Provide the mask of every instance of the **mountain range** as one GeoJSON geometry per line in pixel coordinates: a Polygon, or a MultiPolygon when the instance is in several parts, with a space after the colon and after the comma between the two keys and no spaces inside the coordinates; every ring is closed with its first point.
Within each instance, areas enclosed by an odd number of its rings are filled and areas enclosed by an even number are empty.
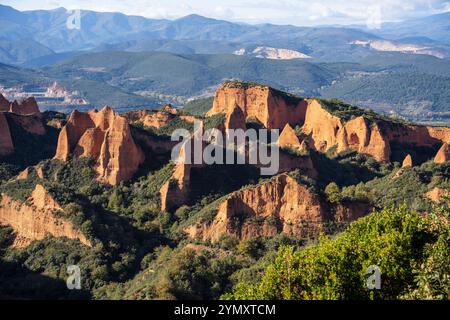
{"type": "Polygon", "coordinates": [[[276,25],[268,24],[252,25],[236,23],[208,18],[194,14],[174,20],[164,20],[152,19],[136,16],[128,16],[121,13],[108,13],[80,10],[81,29],[67,29],[66,22],[72,12],[62,8],[50,10],[19,11],[7,6],[0,6],[0,25],[2,29],[0,48],[4,50],[14,47],[21,48],[16,52],[10,49],[8,54],[3,51],[0,61],[6,63],[22,63],[38,57],[57,53],[84,50],[101,50],[105,49],[138,51],[145,50],[157,50],[178,53],[230,53],[241,48],[249,49],[256,46],[265,46],[295,50],[324,61],[350,61],[358,57],[366,55],[371,49],[364,46],[354,45],[355,41],[365,42],[385,39],[393,42],[394,47],[404,44],[421,47],[425,44],[431,53],[448,56],[450,41],[448,33],[450,12],[412,21],[385,25],[379,30],[363,30],[363,28],[339,27],[300,27],[289,25],[276,25]],[[20,44],[24,41],[28,42],[26,46],[20,44]]]}
{"type": "MultiPolygon", "coordinates": [[[[224,21],[193,15],[174,20],[152,19],[136,16],[80,10],[81,29],[68,29],[65,22],[72,13],[63,8],[51,10],[19,11],[7,6],[0,6],[0,63],[0,85],[7,88],[20,87],[44,90],[56,81],[68,89],[80,93],[80,98],[97,108],[107,104],[119,110],[156,107],[162,103],[169,102],[181,106],[190,100],[211,95],[222,81],[234,79],[264,83],[280,89],[304,95],[339,98],[348,102],[385,113],[418,121],[447,121],[449,115],[450,89],[449,54],[450,43],[448,30],[450,13],[396,23],[386,23],[379,29],[370,30],[363,26],[332,26],[304,27],[266,24],[254,25],[224,21]]],[[[63,110],[74,108],[66,105],[63,110]]]]}

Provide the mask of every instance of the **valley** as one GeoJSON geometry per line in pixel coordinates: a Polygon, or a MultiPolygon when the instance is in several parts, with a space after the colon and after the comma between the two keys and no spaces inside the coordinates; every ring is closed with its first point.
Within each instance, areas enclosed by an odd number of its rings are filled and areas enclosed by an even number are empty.
{"type": "MultiPolygon", "coordinates": [[[[255,286],[251,298],[269,297],[263,284],[281,257],[291,253],[288,248],[298,248],[300,254],[308,254],[309,250],[321,250],[327,241],[339,242],[342,237],[355,237],[352,230],[376,223],[382,228],[393,228],[391,235],[404,231],[390,224],[392,218],[418,225],[403,219],[425,219],[422,224],[434,223],[448,231],[448,216],[441,210],[429,217],[436,222],[429,222],[419,213],[434,212],[437,205],[444,205],[450,186],[450,129],[446,127],[423,126],[391,118],[337,101],[296,96],[260,84],[231,81],[220,85],[207,107],[191,108],[192,113],[166,105],[161,109],[120,113],[108,107],[87,112],[73,111],[69,117],[50,111],[40,112],[35,101],[15,104],[3,98],[1,116],[4,122],[0,149],[1,159],[0,210],[2,261],[8,261],[10,270],[18,270],[24,260],[27,271],[7,272],[0,275],[0,286],[6,295],[27,298],[34,297],[25,285],[12,287],[5,282],[18,281],[24,272],[41,272],[57,280],[64,276],[64,267],[67,263],[80,265],[85,275],[82,292],[74,293],[61,288],[56,291],[41,291],[39,297],[72,297],[80,293],[84,298],[105,299],[192,299],[241,298],[250,296],[241,286],[255,286]],[[280,171],[272,177],[261,176],[257,165],[193,165],[169,161],[174,142],[170,140],[170,128],[185,128],[192,133],[194,119],[202,120],[207,128],[228,129],[245,129],[258,124],[263,128],[280,129],[280,171]],[[23,152],[33,153],[35,158],[19,158],[23,152]],[[401,213],[410,210],[419,214],[408,215],[401,213]],[[35,142],[22,144],[23,139],[35,142]],[[37,223],[45,218],[46,224],[37,223]]],[[[421,287],[412,288],[414,276],[405,274],[381,298],[418,294],[421,287]]],[[[369,292],[356,289],[345,292],[330,288],[341,297],[366,297],[369,292]]],[[[312,287],[305,287],[302,298],[329,297],[315,294],[312,287]]],[[[404,252],[405,257],[397,259],[421,259],[404,252]]],[[[445,288],[436,287],[435,298],[445,288]]],[[[423,247],[423,256],[431,254],[423,247]]],[[[391,268],[390,261],[383,268],[391,268]]]]}
{"type": "MultiPolygon", "coordinates": [[[[279,310],[279,300],[450,300],[450,15],[448,3],[429,1],[380,2],[374,6],[370,2],[284,1],[280,3],[219,1],[198,2],[144,1],[77,2],[81,10],[67,10],[68,1],[42,3],[6,0],[11,6],[0,4],[0,300],[171,300],[171,315],[209,317],[218,310],[202,301],[222,300],[226,313],[249,313],[251,305],[239,304],[244,300],[272,300],[265,316],[279,310]]],[[[330,309],[314,306],[314,312],[330,309]]]]}

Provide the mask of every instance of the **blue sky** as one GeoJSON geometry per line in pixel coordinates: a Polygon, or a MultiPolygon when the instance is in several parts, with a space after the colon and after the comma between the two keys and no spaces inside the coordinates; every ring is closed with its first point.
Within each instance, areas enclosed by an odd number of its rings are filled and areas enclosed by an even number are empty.
{"type": "Polygon", "coordinates": [[[106,1],[84,0],[2,0],[2,4],[11,6],[19,10],[48,9],[63,7],[70,9],[87,9],[97,11],[112,11],[145,16],[151,18],[164,18],[173,19],[194,13],[209,17],[239,22],[254,23],[266,23],[304,25],[344,24],[365,24],[373,12],[377,12],[381,22],[396,21],[450,11],[450,0],[160,0],[112,0],[106,1]]]}

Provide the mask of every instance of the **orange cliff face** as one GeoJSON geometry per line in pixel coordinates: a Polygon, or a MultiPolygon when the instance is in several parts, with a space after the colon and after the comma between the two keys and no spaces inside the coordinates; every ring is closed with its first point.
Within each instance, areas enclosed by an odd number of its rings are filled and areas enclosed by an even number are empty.
{"type": "Polygon", "coordinates": [[[13,102],[9,102],[4,96],[0,94],[0,112],[10,112],[18,114],[23,115],[35,114],[40,112],[36,101],[34,97],[29,97],[25,99],[21,102],[20,103],[15,100],[13,102]]]}
{"type": "Polygon", "coordinates": [[[10,103],[1,93],[0,96],[0,112],[7,112],[9,111],[9,107],[10,103]]]}
{"type": "Polygon", "coordinates": [[[370,155],[379,161],[389,161],[390,157],[390,147],[389,142],[383,136],[379,127],[376,123],[371,123],[362,116],[354,118],[346,122],[342,119],[325,110],[319,101],[315,99],[309,99],[304,125],[301,129],[302,133],[307,136],[307,140],[316,150],[325,152],[331,148],[336,147],[338,152],[343,152],[349,150],[353,150],[361,153],[370,155]]]}
{"type": "Polygon", "coordinates": [[[450,147],[448,143],[443,143],[443,144],[437,153],[434,159],[434,162],[440,164],[450,161],[450,147]]]}
{"type": "MultiPolygon", "coordinates": [[[[169,124],[175,117],[178,113],[177,109],[176,109],[170,105],[165,105],[162,109],[157,111],[153,110],[137,110],[128,112],[122,115],[132,124],[139,123],[147,127],[152,127],[158,129],[163,127],[169,124]]],[[[190,117],[186,115],[185,119],[188,119],[185,121],[189,121],[190,117]]]]}
{"type": "Polygon", "coordinates": [[[127,180],[133,177],[144,160],[144,155],[142,151],[134,142],[127,119],[117,114],[110,107],[105,107],[99,112],[94,110],[87,113],[74,111],[60,133],[55,158],[66,162],[71,154],[78,157],[93,157],[95,160],[95,170],[99,181],[113,185],[117,185],[119,182],[127,180]]]}
{"type": "Polygon", "coordinates": [[[28,133],[35,135],[43,135],[47,133],[42,122],[41,115],[38,107],[34,98],[29,98],[25,100],[20,104],[15,101],[11,103],[0,94],[0,156],[6,156],[12,154],[14,151],[14,138],[11,132],[11,128],[17,128],[28,133]]]}
{"type": "Polygon", "coordinates": [[[286,124],[283,130],[282,130],[278,140],[278,145],[281,147],[286,147],[295,149],[299,150],[300,149],[302,145],[300,141],[293,128],[288,124],[286,124]]]}
{"type": "Polygon", "coordinates": [[[14,148],[9,126],[6,117],[4,113],[0,113],[0,156],[5,156],[10,154],[14,152],[14,148]]]}
{"type": "Polygon", "coordinates": [[[290,146],[298,149],[300,141],[293,130],[296,125],[300,126],[300,132],[301,140],[310,147],[322,152],[335,148],[338,153],[351,150],[371,156],[377,161],[388,162],[392,160],[391,144],[395,143],[413,146],[434,148],[443,143],[450,143],[450,128],[405,124],[382,119],[369,119],[363,116],[352,117],[346,120],[328,111],[318,99],[306,99],[296,98],[265,86],[232,82],[223,84],[216,92],[212,109],[208,111],[207,116],[223,113],[230,119],[236,107],[240,108],[246,120],[252,118],[256,119],[269,129],[283,129],[279,142],[280,146],[290,146]]]}
{"type": "Polygon", "coordinates": [[[413,162],[412,158],[410,154],[408,154],[404,159],[402,163],[402,168],[411,167],[413,166],[413,162]]]}
{"type": "Polygon", "coordinates": [[[91,246],[91,242],[69,221],[58,217],[55,213],[63,210],[60,206],[45,189],[42,185],[37,185],[32,194],[25,204],[2,193],[0,201],[0,225],[8,225],[12,227],[16,235],[13,247],[24,247],[36,240],[42,240],[48,235],[56,237],[65,237],[80,241],[83,245],[91,246]]]}
{"type": "Polygon", "coordinates": [[[286,99],[281,92],[266,86],[241,83],[229,82],[222,85],[216,92],[212,109],[206,114],[209,116],[222,113],[228,115],[232,113],[236,106],[240,108],[246,119],[254,118],[261,122],[267,129],[283,129],[287,122],[293,126],[296,124],[302,123],[306,112],[306,103],[303,99],[297,98],[286,99]]]}
{"type": "Polygon", "coordinates": [[[232,194],[219,204],[213,221],[209,223],[197,223],[188,227],[185,231],[192,238],[200,238],[205,241],[217,242],[222,235],[230,235],[242,240],[261,236],[268,237],[281,233],[297,237],[304,237],[317,236],[324,228],[325,223],[329,221],[344,222],[353,220],[369,212],[368,206],[347,207],[342,205],[336,209],[336,218],[331,212],[329,205],[305,186],[286,174],[282,174],[254,187],[243,189],[232,194]]]}

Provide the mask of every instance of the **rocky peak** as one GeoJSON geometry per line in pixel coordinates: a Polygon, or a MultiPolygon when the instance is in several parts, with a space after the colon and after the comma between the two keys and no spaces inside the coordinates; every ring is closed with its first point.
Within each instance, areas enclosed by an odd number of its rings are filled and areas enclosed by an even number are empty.
{"type": "Polygon", "coordinates": [[[162,107],[161,111],[169,113],[174,115],[178,114],[178,112],[176,108],[174,108],[171,104],[167,104],[162,107]]]}
{"type": "Polygon", "coordinates": [[[27,115],[40,113],[39,108],[36,101],[34,97],[29,97],[25,99],[19,103],[16,99],[12,102],[8,101],[4,96],[0,94],[0,112],[9,112],[21,115],[27,115]]]}
{"type": "Polygon", "coordinates": [[[33,114],[40,113],[37,103],[34,97],[29,97],[25,99],[20,103],[15,100],[11,103],[10,104],[9,108],[9,112],[22,115],[28,115],[33,114]]]}
{"type": "Polygon", "coordinates": [[[294,129],[288,124],[286,124],[279,137],[278,142],[279,146],[282,147],[288,147],[296,149],[300,149],[301,145],[301,143],[294,129]]]}
{"type": "Polygon", "coordinates": [[[245,116],[241,109],[236,104],[235,106],[232,111],[232,112],[226,115],[225,124],[224,122],[225,129],[241,129],[245,130],[246,128],[246,121],[245,116]]]}
{"type": "Polygon", "coordinates": [[[296,237],[302,237],[317,236],[324,228],[325,222],[332,221],[336,218],[338,222],[350,221],[368,213],[369,209],[367,206],[348,207],[343,205],[337,210],[338,214],[335,218],[329,205],[307,187],[286,174],[282,174],[262,183],[233,193],[218,205],[215,217],[211,223],[196,223],[185,230],[190,237],[216,242],[225,234],[237,237],[239,239],[247,239],[261,236],[266,237],[275,235],[279,233],[283,233],[296,237]],[[360,211],[355,212],[355,208],[360,211]]]}
{"type": "Polygon", "coordinates": [[[216,92],[212,109],[208,111],[207,116],[221,113],[229,115],[235,110],[235,105],[240,108],[246,120],[252,118],[256,119],[269,129],[282,129],[288,123],[294,125],[303,123],[306,108],[306,104],[304,100],[265,86],[255,84],[238,82],[226,82],[216,92]]]}
{"type": "Polygon", "coordinates": [[[410,154],[408,154],[404,159],[402,163],[402,168],[411,167],[413,166],[413,163],[412,158],[410,154]]]}
{"type": "Polygon", "coordinates": [[[43,186],[38,184],[35,188],[30,197],[25,203],[16,200],[3,193],[0,202],[0,225],[10,225],[14,230],[16,237],[13,246],[18,247],[25,247],[35,240],[42,240],[47,236],[62,237],[77,240],[88,246],[92,245],[90,241],[69,221],[59,217],[55,212],[64,210],[43,186]]]}
{"type": "Polygon", "coordinates": [[[434,162],[439,164],[444,163],[448,161],[450,161],[450,147],[448,143],[443,143],[441,147],[437,153],[434,159],[434,162]]]}
{"type": "Polygon", "coordinates": [[[426,193],[425,196],[428,199],[433,202],[439,203],[450,195],[450,193],[448,190],[437,187],[434,188],[426,193]]]}
{"type": "Polygon", "coordinates": [[[14,148],[12,139],[8,122],[4,113],[0,112],[0,156],[3,156],[8,155],[14,152],[14,148]]]}
{"type": "Polygon", "coordinates": [[[0,92],[0,112],[5,112],[9,111],[9,107],[10,103],[0,92]]]}
{"type": "Polygon", "coordinates": [[[58,140],[58,144],[55,158],[66,162],[70,155],[78,156],[93,157],[95,160],[95,170],[99,181],[115,185],[122,181],[130,179],[136,172],[144,160],[144,156],[142,150],[135,144],[127,119],[117,114],[110,107],[106,107],[99,111],[93,110],[87,113],[73,111],[67,123],[62,129],[58,140]]]}

